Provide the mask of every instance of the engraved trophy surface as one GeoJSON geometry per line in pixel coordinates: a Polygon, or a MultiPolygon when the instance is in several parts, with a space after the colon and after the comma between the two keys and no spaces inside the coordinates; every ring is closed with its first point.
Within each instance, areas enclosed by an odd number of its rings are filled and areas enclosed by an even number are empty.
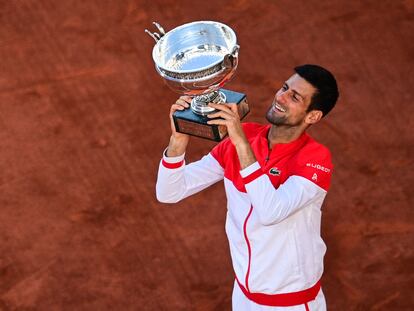
{"type": "Polygon", "coordinates": [[[220,104],[231,103],[237,103],[240,117],[243,118],[249,111],[245,94],[222,89],[222,86],[232,78],[237,67],[239,47],[235,33],[231,28],[224,24],[212,21],[198,21],[179,26],[166,33],[158,23],[153,22],[159,32],[152,32],[145,30],[156,42],[152,54],[156,70],[170,88],[179,94],[192,96],[191,108],[181,111],[176,111],[173,116],[175,126],[177,131],[183,133],[219,141],[227,134],[226,126],[208,125],[207,115],[216,111],[207,104],[211,102],[220,104]]]}

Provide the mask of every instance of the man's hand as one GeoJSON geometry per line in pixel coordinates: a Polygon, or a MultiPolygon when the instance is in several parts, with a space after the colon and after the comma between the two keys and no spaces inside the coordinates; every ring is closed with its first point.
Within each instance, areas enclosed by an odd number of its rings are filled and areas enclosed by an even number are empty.
{"type": "Polygon", "coordinates": [[[235,104],[219,104],[209,103],[209,106],[219,111],[208,115],[209,118],[220,118],[222,119],[209,120],[207,124],[224,125],[227,127],[228,135],[232,142],[235,146],[248,143],[248,142],[243,131],[238,112],[237,105],[235,104]]]}
{"type": "Polygon", "coordinates": [[[231,141],[235,147],[238,154],[239,159],[242,170],[243,169],[257,161],[249,143],[245,135],[240,121],[240,117],[238,111],[237,104],[218,104],[210,103],[209,106],[218,110],[217,112],[208,115],[209,118],[222,118],[220,119],[209,120],[207,124],[223,125],[227,127],[228,134],[231,141]]]}
{"type": "Polygon", "coordinates": [[[171,136],[169,145],[166,154],[169,157],[173,157],[181,155],[185,153],[189,140],[189,135],[177,132],[174,125],[173,116],[174,112],[178,110],[183,110],[189,108],[192,98],[189,96],[182,96],[171,106],[169,115],[170,117],[170,123],[172,135],[171,136]]]}

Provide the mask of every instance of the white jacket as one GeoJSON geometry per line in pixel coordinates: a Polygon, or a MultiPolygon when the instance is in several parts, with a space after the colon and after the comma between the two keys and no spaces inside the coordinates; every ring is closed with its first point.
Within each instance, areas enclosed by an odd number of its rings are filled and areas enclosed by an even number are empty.
{"type": "Polygon", "coordinates": [[[326,247],[320,235],[321,215],[321,206],[329,187],[332,168],[330,153],[328,149],[315,141],[306,133],[292,143],[275,145],[272,150],[268,149],[267,133],[270,127],[252,123],[245,123],[243,128],[258,161],[241,171],[236,150],[229,139],[224,140],[199,161],[186,165],[184,161],[184,155],[177,157],[164,157],[160,163],[156,188],[157,197],[160,202],[171,203],[177,202],[223,179],[228,200],[227,205],[226,231],[228,238],[233,266],[237,281],[247,293],[260,293],[270,295],[298,292],[310,288],[320,280],[323,270],[323,259],[326,247]]]}

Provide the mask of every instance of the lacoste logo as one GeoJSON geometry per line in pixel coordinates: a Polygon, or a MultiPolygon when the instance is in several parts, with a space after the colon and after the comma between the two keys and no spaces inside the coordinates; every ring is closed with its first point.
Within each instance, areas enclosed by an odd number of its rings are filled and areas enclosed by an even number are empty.
{"type": "Polygon", "coordinates": [[[276,168],[272,168],[269,170],[269,174],[273,176],[279,176],[281,175],[281,171],[276,168]]]}

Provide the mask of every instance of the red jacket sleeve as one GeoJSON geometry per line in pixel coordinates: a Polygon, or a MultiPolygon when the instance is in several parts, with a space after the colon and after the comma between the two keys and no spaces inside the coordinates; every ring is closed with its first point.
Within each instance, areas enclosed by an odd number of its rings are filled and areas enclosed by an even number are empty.
{"type": "Polygon", "coordinates": [[[309,180],[317,185],[326,191],[329,189],[331,181],[331,177],[333,166],[331,159],[331,155],[328,149],[324,146],[314,141],[314,142],[305,147],[297,156],[296,161],[293,161],[294,165],[291,169],[292,175],[295,175],[303,177],[309,180]]]}

